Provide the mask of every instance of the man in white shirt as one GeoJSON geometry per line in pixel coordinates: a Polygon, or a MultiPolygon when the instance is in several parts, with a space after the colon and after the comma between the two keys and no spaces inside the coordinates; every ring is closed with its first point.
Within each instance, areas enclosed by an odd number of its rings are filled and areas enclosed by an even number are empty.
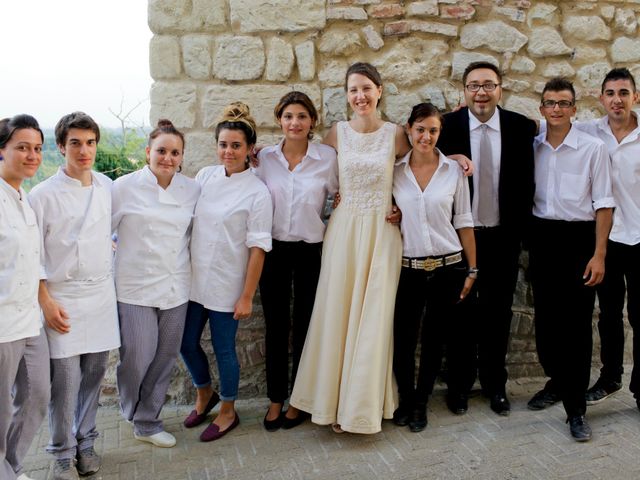
{"type": "MultiPolygon", "coordinates": [[[[640,172],[640,131],[637,114],[631,109],[638,101],[635,79],[627,68],[615,68],[606,75],[602,85],[600,101],[608,114],[604,117],[586,122],[579,122],[576,127],[601,139],[606,145],[611,161],[613,191],[616,207],[607,249],[605,278],[597,290],[600,309],[600,319],[598,325],[601,342],[601,355],[602,366],[599,378],[587,392],[587,405],[599,403],[622,388],[624,341],[623,311],[626,289],[628,318],[634,332],[640,321],[640,184],[638,180],[640,172]]],[[[630,389],[634,394],[638,408],[640,408],[640,337],[634,333],[633,342],[634,367],[632,372],[630,389]]]]}
{"type": "Polygon", "coordinates": [[[604,277],[607,240],[612,223],[613,197],[611,184],[609,159],[603,142],[572,127],[571,118],[576,113],[574,85],[564,79],[551,79],[544,87],[540,109],[547,122],[547,131],[537,137],[534,144],[535,174],[535,188],[530,250],[530,270],[534,297],[536,340],[539,359],[550,381],[542,392],[553,391],[562,399],[567,415],[571,434],[577,442],[591,439],[591,430],[585,418],[586,409],[585,396],[589,381],[592,344],[591,321],[595,298],[595,287],[604,277]]]}
{"type": "Polygon", "coordinates": [[[111,179],[92,170],[99,140],[99,128],[92,118],[81,112],[75,112],[63,117],[55,127],[56,143],[66,162],[56,174],[35,187],[29,195],[43,237],[45,277],[41,282],[39,296],[43,311],[51,358],[51,400],[49,406],[49,421],[51,440],[46,450],[56,457],[53,480],[72,480],[78,478],[78,473],[85,475],[94,473],[100,468],[101,460],[92,447],[97,436],[96,417],[101,382],[106,371],[109,351],[120,346],[114,282],[112,275],[111,218],[111,179]]]}

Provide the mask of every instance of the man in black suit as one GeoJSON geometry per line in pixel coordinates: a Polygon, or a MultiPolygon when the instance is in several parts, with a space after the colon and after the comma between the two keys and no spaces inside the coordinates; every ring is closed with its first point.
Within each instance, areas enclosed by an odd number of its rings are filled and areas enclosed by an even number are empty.
{"type": "MultiPolygon", "coordinates": [[[[497,107],[502,93],[501,86],[502,78],[498,67],[486,62],[474,62],[467,67],[463,75],[464,93],[467,106],[444,116],[443,128],[437,146],[445,155],[464,154],[474,161],[474,173],[470,180],[473,218],[477,250],[478,279],[469,300],[469,331],[463,333],[475,335],[478,347],[477,368],[483,392],[489,398],[492,410],[501,415],[510,415],[510,405],[505,389],[507,374],[505,366],[512,314],[511,308],[518,272],[518,262],[523,234],[531,215],[534,186],[533,165],[533,140],[536,133],[536,124],[522,115],[497,107]]],[[[458,415],[467,411],[467,397],[476,377],[476,365],[469,365],[468,377],[463,379],[450,379],[447,403],[451,411],[458,415]]]]}

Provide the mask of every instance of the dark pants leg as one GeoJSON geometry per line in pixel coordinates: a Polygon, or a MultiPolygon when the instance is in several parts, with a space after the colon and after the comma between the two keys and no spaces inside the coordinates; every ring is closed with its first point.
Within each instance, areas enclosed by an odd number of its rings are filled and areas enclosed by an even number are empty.
{"type": "Polygon", "coordinates": [[[530,254],[531,277],[534,297],[536,340],[540,362],[561,397],[568,416],[584,415],[586,411],[585,394],[589,381],[592,346],[592,317],[595,298],[595,289],[584,285],[583,272],[594,251],[595,243],[595,222],[566,222],[535,219],[530,254]]]}
{"type": "Polygon", "coordinates": [[[281,403],[289,396],[289,332],[293,329],[293,366],[291,380],[293,384],[304,344],[313,307],[320,269],[321,243],[310,244],[303,242],[283,242],[274,240],[272,250],[266,256],[260,283],[260,290],[265,319],[266,335],[266,357],[267,395],[272,402],[281,403]],[[290,304],[293,290],[293,316],[290,304]]]}
{"type": "Polygon", "coordinates": [[[483,391],[487,394],[504,393],[507,377],[505,362],[508,348],[512,311],[513,296],[517,280],[520,241],[519,237],[509,230],[502,227],[475,230],[477,254],[477,263],[480,273],[469,299],[471,314],[475,320],[478,349],[478,374],[483,391]]]}

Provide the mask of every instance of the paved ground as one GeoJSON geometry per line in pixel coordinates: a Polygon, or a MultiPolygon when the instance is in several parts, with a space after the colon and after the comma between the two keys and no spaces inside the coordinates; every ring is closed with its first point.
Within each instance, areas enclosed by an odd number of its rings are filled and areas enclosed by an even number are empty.
{"type": "MultiPolygon", "coordinates": [[[[490,410],[487,401],[479,396],[471,399],[469,413],[456,417],[446,410],[443,393],[437,393],[429,406],[429,425],[425,431],[416,434],[385,421],[382,432],[372,435],[335,434],[328,428],[306,423],[290,431],[265,432],[261,423],[267,403],[267,399],[237,402],[242,425],[221,440],[208,444],[197,441],[201,429],[187,430],[181,424],[190,407],[166,407],[163,412],[166,429],[177,437],[178,445],[171,449],[161,449],[133,440],[131,425],[121,419],[115,408],[100,408],[98,425],[101,435],[95,449],[104,456],[103,468],[89,480],[174,479],[179,480],[250,479],[274,480],[295,479],[447,479],[544,479],[567,478],[616,480],[640,478],[640,414],[631,395],[626,389],[603,403],[589,408],[588,417],[594,431],[593,441],[582,444],[574,442],[569,435],[562,406],[557,405],[546,411],[532,412],[526,409],[526,403],[532,393],[542,386],[541,379],[510,383],[508,387],[513,409],[511,417],[499,417],[490,410]]],[[[45,423],[24,464],[30,477],[41,480],[50,478],[50,458],[44,451],[48,433],[45,423]]]]}

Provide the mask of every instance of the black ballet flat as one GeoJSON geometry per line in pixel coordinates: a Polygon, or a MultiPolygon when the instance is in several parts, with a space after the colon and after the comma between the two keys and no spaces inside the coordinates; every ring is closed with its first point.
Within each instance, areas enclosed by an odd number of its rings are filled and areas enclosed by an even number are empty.
{"type": "Polygon", "coordinates": [[[275,432],[283,426],[284,415],[281,411],[277,418],[273,420],[267,420],[268,411],[263,420],[263,424],[265,429],[269,432],[275,432]]]}

